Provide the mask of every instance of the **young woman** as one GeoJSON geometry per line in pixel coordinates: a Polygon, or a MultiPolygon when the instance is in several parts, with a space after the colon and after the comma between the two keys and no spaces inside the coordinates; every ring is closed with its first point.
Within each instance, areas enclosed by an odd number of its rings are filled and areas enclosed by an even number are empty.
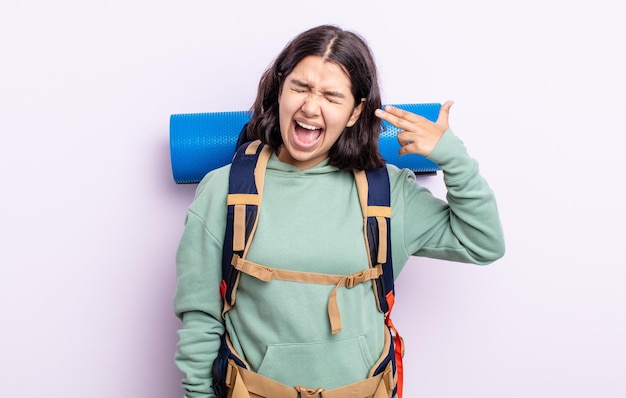
{"type": "MultiPolygon", "coordinates": [[[[357,35],[333,26],[321,26],[305,31],[288,44],[262,77],[247,134],[273,149],[267,164],[260,216],[246,259],[265,268],[317,274],[352,275],[368,268],[369,258],[364,239],[363,217],[353,171],[386,168],[390,182],[391,202],[390,237],[394,274],[397,278],[410,256],[422,256],[487,265],[504,255],[504,243],[494,196],[465,147],[450,129],[447,120],[452,102],[443,104],[437,122],[389,106],[382,110],[376,68],[368,45],[357,35]],[[382,119],[399,128],[400,153],[425,155],[442,169],[448,192],[447,201],[442,201],[417,184],[412,172],[385,164],[377,149],[382,119]]],[[[370,384],[374,368],[384,356],[390,337],[369,280],[345,290],[326,284],[276,279],[267,282],[244,272],[239,276],[236,304],[224,312],[220,290],[230,165],[211,172],[201,182],[189,210],[177,257],[177,289],[174,309],[182,321],[176,360],[184,376],[182,383],[188,398],[215,396],[214,384],[212,368],[221,346],[222,336],[226,336],[231,350],[246,366],[229,370],[227,385],[234,397],[320,396],[329,398],[359,391],[356,396],[391,396],[397,391],[391,379],[370,384]],[[335,293],[341,315],[341,330],[329,326],[329,298],[335,293]]]]}

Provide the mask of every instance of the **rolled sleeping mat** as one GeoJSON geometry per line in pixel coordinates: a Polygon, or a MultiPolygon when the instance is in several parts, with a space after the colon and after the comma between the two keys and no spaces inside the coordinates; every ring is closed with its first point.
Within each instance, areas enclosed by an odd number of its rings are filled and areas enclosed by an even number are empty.
{"type": "MultiPolygon", "coordinates": [[[[175,182],[179,184],[192,183],[197,183],[209,172],[230,163],[235,152],[240,131],[249,120],[251,115],[249,111],[233,111],[229,112],[219,112],[184,114],[173,114],[170,118],[170,150],[173,175],[175,182]]],[[[400,146],[396,138],[399,129],[384,121],[379,141],[379,151],[387,163],[412,170],[415,174],[428,174],[435,173],[439,168],[435,163],[419,155],[398,156],[400,146]]],[[[433,121],[437,120],[440,104],[434,103],[424,104],[393,104],[393,106],[415,113],[433,121]]]]}

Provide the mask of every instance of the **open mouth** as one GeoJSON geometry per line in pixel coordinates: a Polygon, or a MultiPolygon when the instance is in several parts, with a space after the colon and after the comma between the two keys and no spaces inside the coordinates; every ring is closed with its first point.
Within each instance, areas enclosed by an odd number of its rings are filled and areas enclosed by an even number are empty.
{"type": "Polygon", "coordinates": [[[322,128],[304,123],[299,121],[295,121],[294,128],[294,133],[296,144],[303,149],[307,149],[315,146],[320,139],[322,135],[322,128]]]}

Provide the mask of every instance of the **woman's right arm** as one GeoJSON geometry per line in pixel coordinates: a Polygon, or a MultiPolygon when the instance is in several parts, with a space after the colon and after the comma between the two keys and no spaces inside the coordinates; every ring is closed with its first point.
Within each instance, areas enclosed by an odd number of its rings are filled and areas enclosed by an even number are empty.
{"type": "Polygon", "coordinates": [[[178,332],[179,340],[175,357],[176,363],[183,374],[182,384],[186,398],[203,398],[214,397],[211,368],[220,346],[220,339],[224,331],[224,324],[221,316],[222,300],[220,292],[222,247],[223,233],[223,221],[226,208],[225,201],[220,200],[214,189],[204,189],[206,180],[198,187],[198,193],[188,212],[184,232],[180,242],[176,257],[177,269],[177,283],[174,304],[175,313],[182,321],[182,327],[178,332]],[[211,217],[211,228],[207,228],[206,215],[211,217]]]}

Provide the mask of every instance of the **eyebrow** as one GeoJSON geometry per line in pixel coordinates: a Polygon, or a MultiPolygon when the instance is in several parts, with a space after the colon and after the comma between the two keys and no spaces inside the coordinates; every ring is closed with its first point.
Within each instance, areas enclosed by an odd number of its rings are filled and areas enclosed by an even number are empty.
{"type": "MultiPolygon", "coordinates": [[[[322,95],[329,96],[344,99],[346,98],[344,94],[338,91],[332,90],[326,90],[322,91],[322,95]]],[[[302,81],[295,78],[291,78],[289,82],[299,87],[310,89],[311,89],[311,86],[305,82],[302,81]]]]}

